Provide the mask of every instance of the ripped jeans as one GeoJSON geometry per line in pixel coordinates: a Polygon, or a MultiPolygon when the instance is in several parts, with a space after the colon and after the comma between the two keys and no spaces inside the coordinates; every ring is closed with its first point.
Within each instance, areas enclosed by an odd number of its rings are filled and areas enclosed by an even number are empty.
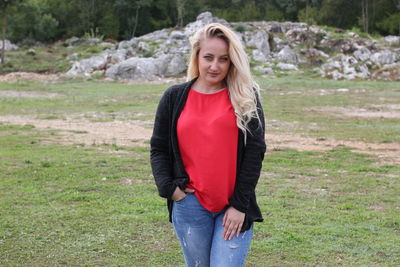
{"type": "Polygon", "coordinates": [[[187,267],[240,267],[244,265],[248,250],[252,239],[253,231],[253,226],[247,231],[240,233],[239,237],[235,236],[230,240],[224,240],[223,235],[224,228],[222,223],[225,210],[215,213],[210,212],[204,208],[197,199],[196,195],[189,192],[184,199],[173,203],[172,219],[175,231],[179,239],[187,267]]]}

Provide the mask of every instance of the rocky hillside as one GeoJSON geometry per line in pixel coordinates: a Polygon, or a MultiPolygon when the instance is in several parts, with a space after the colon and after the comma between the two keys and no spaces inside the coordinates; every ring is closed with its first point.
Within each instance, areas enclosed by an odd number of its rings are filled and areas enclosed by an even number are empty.
{"type": "Polygon", "coordinates": [[[184,75],[186,68],[186,60],[190,50],[189,37],[200,28],[211,22],[219,22],[233,28],[240,37],[251,59],[251,63],[254,73],[261,75],[270,75],[303,71],[307,69],[326,77],[334,79],[367,79],[400,80],[400,36],[388,36],[378,40],[370,38],[362,38],[356,33],[339,30],[327,30],[320,27],[310,26],[304,23],[280,22],[252,22],[230,23],[215,17],[209,11],[199,15],[196,21],[188,24],[184,28],[159,30],[133,39],[120,42],[117,46],[103,51],[100,55],[74,62],[72,67],[67,74],[71,76],[85,75],[83,76],[102,75],[112,79],[135,79],[139,78],[150,79],[157,77],[163,77],[184,75]]]}

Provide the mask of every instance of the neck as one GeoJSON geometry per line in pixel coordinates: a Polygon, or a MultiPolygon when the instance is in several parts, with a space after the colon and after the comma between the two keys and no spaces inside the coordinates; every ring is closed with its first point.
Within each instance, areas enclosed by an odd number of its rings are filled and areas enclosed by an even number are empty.
{"type": "Polygon", "coordinates": [[[192,87],[193,89],[199,92],[206,93],[213,93],[221,90],[225,88],[226,87],[224,83],[212,84],[207,83],[199,79],[192,85],[192,87]]]}

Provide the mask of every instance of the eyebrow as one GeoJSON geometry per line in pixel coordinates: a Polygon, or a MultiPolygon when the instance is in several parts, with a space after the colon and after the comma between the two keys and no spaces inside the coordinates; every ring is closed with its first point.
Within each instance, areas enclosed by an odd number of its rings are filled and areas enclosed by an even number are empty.
{"type": "MultiPolygon", "coordinates": [[[[203,56],[209,56],[209,55],[213,56],[215,55],[211,53],[207,53],[203,56]]],[[[222,55],[219,57],[229,57],[229,55],[227,54],[226,55],[222,55]]]]}

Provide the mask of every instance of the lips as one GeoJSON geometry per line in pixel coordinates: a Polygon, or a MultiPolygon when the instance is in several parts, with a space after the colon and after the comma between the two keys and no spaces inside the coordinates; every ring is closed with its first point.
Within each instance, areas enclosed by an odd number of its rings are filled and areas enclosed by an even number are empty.
{"type": "Polygon", "coordinates": [[[215,77],[219,75],[219,73],[209,73],[210,76],[215,77]]]}

